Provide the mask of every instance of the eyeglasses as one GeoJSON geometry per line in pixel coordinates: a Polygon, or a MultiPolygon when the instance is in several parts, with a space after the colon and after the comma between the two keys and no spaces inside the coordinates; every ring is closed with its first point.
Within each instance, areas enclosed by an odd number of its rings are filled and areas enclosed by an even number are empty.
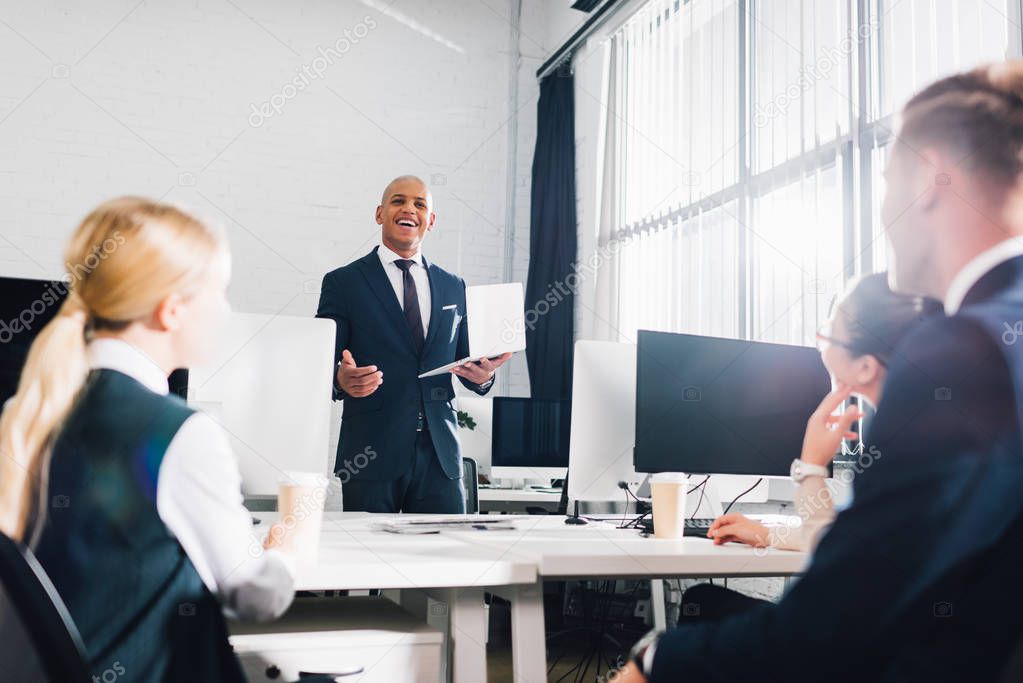
{"type": "MultiPolygon", "coordinates": [[[[846,350],[855,356],[863,355],[863,352],[853,347],[850,343],[839,340],[832,336],[832,327],[830,323],[826,323],[819,328],[816,333],[817,348],[821,353],[830,346],[837,346],[846,350]]],[[[876,354],[871,354],[881,366],[887,367],[888,363],[884,358],[876,354]]]]}
{"type": "Polygon", "coordinates": [[[837,346],[852,351],[851,345],[838,339],[833,336],[832,323],[828,322],[819,327],[815,334],[818,350],[823,351],[829,346],[837,346]]]}
{"type": "Polygon", "coordinates": [[[816,334],[817,349],[822,352],[831,346],[836,346],[851,351],[851,347],[847,344],[820,333],[816,334]]]}

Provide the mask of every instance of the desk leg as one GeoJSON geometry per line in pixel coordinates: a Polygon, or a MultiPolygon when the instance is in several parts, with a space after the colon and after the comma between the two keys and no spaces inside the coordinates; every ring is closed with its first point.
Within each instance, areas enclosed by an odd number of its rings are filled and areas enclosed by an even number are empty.
{"type": "Polygon", "coordinates": [[[431,590],[422,591],[427,595],[437,601],[445,603],[447,607],[447,680],[453,683],[485,683],[487,679],[486,638],[486,615],[483,589],[459,588],[457,589],[431,590]]]}
{"type": "Polygon", "coordinates": [[[491,590],[511,603],[513,674],[515,683],[546,683],[546,645],[542,581],[533,585],[511,586],[491,590]]]}
{"type": "Polygon", "coordinates": [[[664,584],[662,579],[656,578],[650,580],[651,600],[651,604],[654,627],[662,631],[666,629],[666,610],[664,590],[664,584]]]}

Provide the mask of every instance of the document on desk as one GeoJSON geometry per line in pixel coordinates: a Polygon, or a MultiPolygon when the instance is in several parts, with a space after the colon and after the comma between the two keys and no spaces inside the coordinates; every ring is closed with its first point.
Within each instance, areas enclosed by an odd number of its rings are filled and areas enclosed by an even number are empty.
{"type": "Polygon", "coordinates": [[[517,352],[526,349],[523,287],[521,283],[492,284],[466,287],[466,308],[469,348],[469,356],[420,374],[419,378],[444,374],[457,366],[487,358],[493,358],[508,352],[517,352]]]}

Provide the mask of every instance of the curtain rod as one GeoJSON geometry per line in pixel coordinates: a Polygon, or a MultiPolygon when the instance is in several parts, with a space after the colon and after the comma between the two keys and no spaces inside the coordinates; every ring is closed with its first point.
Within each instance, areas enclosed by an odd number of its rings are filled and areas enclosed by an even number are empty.
{"type": "Polygon", "coordinates": [[[624,3],[625,0],[607,0],[580,28],[557,49],[550,58],[545,61],[536,72],[537,79],[542,79],[557,69],[566,59],[570,60],[574,49],[588,38],[608,17],[611,9],[624,3]]]}

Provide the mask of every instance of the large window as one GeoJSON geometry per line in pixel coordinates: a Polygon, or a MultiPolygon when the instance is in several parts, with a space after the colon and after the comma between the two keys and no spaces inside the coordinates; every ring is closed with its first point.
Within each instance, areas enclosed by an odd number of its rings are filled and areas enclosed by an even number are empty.
{"type": "Polygon", "coordinates": [[[1020,54],[1019,0],[651,0],[623,24],[610,41],[613,105],[604,188],[616,195],[607,238],[620,246],[610,267],[618,269],[617,330],[621,340],[634,340],[636,329],[654,329],[809,344],[835,296],[853,274],[884,269],[886,262],[884,231],[879,219],[882,173],[891,136],[892,116],[916,89],[948,73],[1020,54]]]}

